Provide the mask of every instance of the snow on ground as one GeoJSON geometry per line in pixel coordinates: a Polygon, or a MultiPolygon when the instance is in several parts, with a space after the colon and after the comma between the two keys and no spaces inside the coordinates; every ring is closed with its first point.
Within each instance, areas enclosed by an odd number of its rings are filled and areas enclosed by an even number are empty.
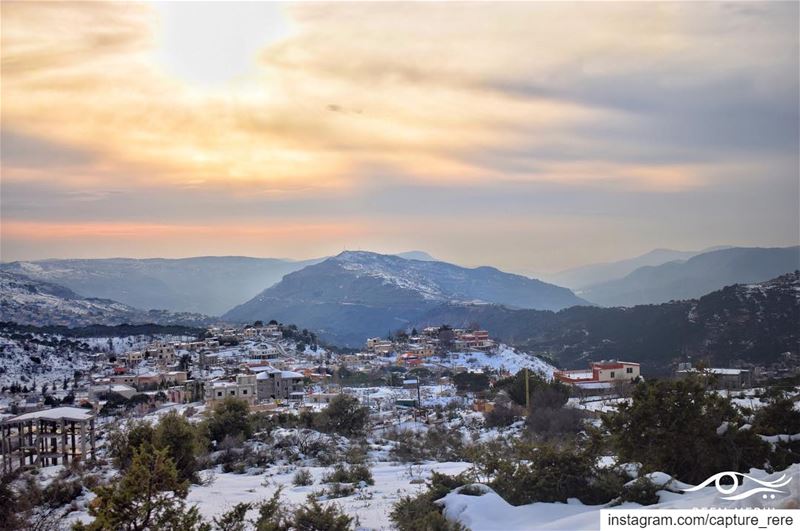
{"type": "MultiPolygon", "coordinates": [[[[781,488],[787,493],[778,495],[775,499],[764,499],[756,495],[737,501],[724,500],[713,484],[694,492],[680,493],[663,490],[659,492],[660,503],[644,507],[634,503],[626,503],[617,507],[597,506],[587,506],[573,499],[566,503],[535,503],[516,507],[509,504],[488,487],[482,487],[487,493],[480,496],[461,495],[456,491],[447,495],[441,502],[446,517],[457,521],[474,531],[495,531],[501,528],[505,531],[526,530],[589,530],[600,529],[600,509],[682,509],[705,508],[798,508],[800,496],[800,482],[794,481],[781,488]]],[[[795,464],[785,471],[769,474],[761,470],[753,469],[749,475],[763,481],[776,481],[784,475],[795,479],[800,477],[800,464],[795,464]]],[[[737,488],[736,493],[743,493],[761,485],[750,479],[745,479],[743,484],[737,488]]],[[[676,490],[689,487],[680,483],[674,483],[670,486],[676,490]]],[[[666,475],[655,474],[654,479],[658,479],[666,475]]]]}
{"type": "Polygon", "coordinates": [[[610,412],[615,411],[620,403],[630,401],[630,399],[622,398],[613,398],[591,397],[585,399],[573,398],[568,399],[567,406],[588,411],[597,412],[610,412]]]}
{"type": "Polygon", "coordinates": [[[496,370],[504,370],[514,374],[525,368],[538,372],[550,380],[556,368],[544,361],[531,355],[520,353],[511,348],[501,344],[496,353],[488,353],[480,351],[453,353],[444,358],[430,358],[439,360],[442,365],[465,366],[476,368],[490,368],[496,370]]]}
{"type": "MultiPolygon", "coordinates": [[[[215,473],[210,484],[192,487],[187,498],[188,503],[196,503],[201,513],[210,519],[230,509],[238,503],[263,501],[272,496],[280,486],[284,487],[282,495],[284,501],[299,505],[304,503],[308,495],[323,488],[319,481],[331,467],[305,467],[314,477],[314,485],[297,487],[291,483],[297,467],[271,467],[265,474],[249,475],[226,473],[215,473]]],[[[379,530],[391,529],[388,515],[394,503],[402,496],[418,493],[426,489],[424,483],[410,483],[414,480],[429,478],[433,470],[453,476],[469,468],[470,464],[462,462],[430,463],[420,465],[406,465],[379,463],[371,467],[375,485],[366,487],[350,496],[324,502],[324,504],[337,503],[349,516],[358,516],[361,528],[379,530]]]]}

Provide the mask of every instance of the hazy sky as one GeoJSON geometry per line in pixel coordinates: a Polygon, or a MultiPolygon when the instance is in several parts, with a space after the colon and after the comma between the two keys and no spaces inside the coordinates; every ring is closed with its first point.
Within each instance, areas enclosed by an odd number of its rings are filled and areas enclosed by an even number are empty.
{"type": "Polygon", "coordinates": [[[466,265],[489,264],[519,272],[547,271],[642,253],[655,247],[694,249],[715,245],[797,245],[799,225],[798,3],[412,3],[402,4],[24,3],[2,2],[2,260],[66,257],[240,255],[306,258],[359,248],[384,252],[423,249],[440,258],[466,265]]]}

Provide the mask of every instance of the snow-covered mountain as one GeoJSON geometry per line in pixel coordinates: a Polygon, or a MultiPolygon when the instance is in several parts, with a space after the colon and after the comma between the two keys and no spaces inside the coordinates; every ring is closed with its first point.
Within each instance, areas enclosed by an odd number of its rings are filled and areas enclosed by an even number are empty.
{"type": "Polygon", "coordinates": [[[235,305],[251,298],[265,288],[279,281],[285,275],[320,260],[295,261],[282,259],[229,256],[217,257],[210,256],[178,259],[144,259],[122,258],[100,259],[58,259],[0,264],[0,269],[41,281],[61,285],[82,296],[110,299],[138,308],[155,308],[184,312],[195,312],[211,315],[218,315],[235,305]]]}
{"type": "Polygon", "coordinates": [[[385,335],[388,331],[403,328],[436,305],[461,302],[500,304],[515,308],[558,309],[587,303],[567,289],[518,275],[503,272],[491,267],[466,268],[443,262],[404,259],[397,256],[358,251],[349,251],[288,275],[279,283],[267,289],[251,300],[234,308],[222,317],[227,320],[244,322],[258,320],[278,319],[318,330],[323,338],[348,344],[359,344],[369,335],[385,335]]]}
{"type": "Polygon", "coordinates": [[[39,281],[7,271],[0,271],[0,321],[4,321],[41,326],[50,325],[81,326],[96,324],[113,325],[127,323],[131,324],[138,323],[200,325],[208,323],[210,319],[204,315],[185,313],[174,313],[163,310],[141,310],[112,300],[82,297],[69,289],[52,283],[39,281]]]}

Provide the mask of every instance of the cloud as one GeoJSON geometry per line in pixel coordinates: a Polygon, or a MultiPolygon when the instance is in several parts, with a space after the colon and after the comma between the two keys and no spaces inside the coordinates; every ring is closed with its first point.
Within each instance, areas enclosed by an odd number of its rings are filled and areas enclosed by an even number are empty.
{"type": "MultiPolygon", "coordinates": [[[[204,66],[221,61],[215,51],[191,61],[191,76],[162,61],[177,41],[184,54],[198,38],[198,27],[191,27],[192,3],[171,3],[169,17],[152,5],[120,2],[64,3],[4,2],[2,43],[3,221],[18,231],[90,225],[134,226],[165,241],[183,241],[179,229],[157,231],[154,227],[206,226],[208,219],[230,228],[268,223],[291,224],[306,216],[314,227],[340,223],[380,227],[384,238],[406,238],[396,227],[417,219],[430,240],[453,256],[471,261],[468,238],[451,234],[457,227],[489,237],[483,227],[518,236],[534,228],[523,216],[537,214],[557,237],[576,239],[596,253],[602,244],[630,237],[632,247],[643,245],[649,207],[675,243],[696,236],[686,220],[685,198],[699,196],[709,202],[695,220],[740,218],[756,233],[789,235],[783,223],[798,216],[784,198],[797,189],[798,142],[798,5],[774,2],[759,6],[706,3],[306,3],[271,6],[270,35],[248,34],[242,41],[262,48],[236,60],[238,75],[206,84],[204,66]],[[760,216],[740,207],[755,190],[781,210],[760,216]],[[581,239],[614,215],[613,235],[581,239]]],[[[519,245],[523,236],[492,237],[505,264],[528,264],[541,250],[519,245]]],[[[227,27],[258,33],[261,19],[241,10],[225,10],[227,27]],[[238,11],[248,17],[247,24],[235,25],[238,11]]],[[[734,241],[735,231],[709,230],[707,238],[734,241]]],[[[331,232],[329,245],[338,248],[351,232],[331,232]]],[[[30,251],[16,235],[3,246],[30,251]]],[[[405,240],[391,248],[421,246],[405,240]]],[[[554,244],[539,235],[539,245],[554,244]]]]}

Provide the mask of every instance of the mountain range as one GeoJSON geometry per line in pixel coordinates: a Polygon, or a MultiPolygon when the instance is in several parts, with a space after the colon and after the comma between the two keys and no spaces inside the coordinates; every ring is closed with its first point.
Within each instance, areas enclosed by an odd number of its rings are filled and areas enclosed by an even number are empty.
{"type": "MultiPolygon", "coordinates": [[[[800,247],[779,248],[724,248],[653,266],[639,267],[622,278],[586,287],[578,292],[490,267],[466,268],[439,261],[419,250],[391,256],[353,250],[330,258],[295,262],[288,260],[239,257],[204,257],[181,259],[144,259],[50,260],[1,264],[0,307],[3,319],[26,324],[62,324],[80,327],[93,324],[146,323],[200,325],[213,319],[202,314],[223,315],[222,320],[234,322],[277,319],[317,331],[324,341],[345,346],[360,346],[365,338],[450,317],[455,321],[468,314],[508,342],[529,342],[538,322],[549,323],[548,313],[529,313],[535,310],[562,310],[577,305],[585,308],[568,310],[565,315],[612,315],[586,306],[638,306],[632,315],[646,315],[645,306],[683,299],[697,299],[727,285],[756,283],[800,269],[800,247]],[[207,310],[186,312],[187,307],[207,310]]],[[[675,256],[672,251],[655,251],[626,262],[625,268],[642,259],[654,261],[675,256]]],[[[637,322],[630,326],[645,327],[650,324],[637,322]]],[[[654,314],[667,318],[662,308],[654,314]]],[[[653,332],[660,326],[654,321],[653,332]]]]}
{"type": "Polygon", "coordinates": [[[670,249],[655,249],[642,255],[612,262],[590,264],[552,274],[540,275],[545,280],[575,290],[580,290],[595,285],[623,278],[639,268],[649,266],[657,266],[669,262],[688,259],[703,253],[730,248],[729,246],[717,246],[698,251],[682,251],[670,249]]]}
{"type": "Polygon", "coordinates": [[[675,361],[704,360],[713,366],[728,367],[736,360],[765,364],[777,361],[785,351],[797,354],[800,348],[800,272],[796,271],[762,283],[732,285],[695,299],[676,301],[655,305],[644,305],[627,308],[573,307],[558,312],[511,309],[497,305],[443,305],[435,308],[414,323],[418,327],[446,324],[462,327],[477,323],[501,340],[552,359],[558,366],[568,368],[585,368],[589,362],[615,358],[643,363],[643,372],[652,375],[668,375],[675,361]]]}
{"type": "Polygon", "coordinates": [[[800,246],[777,248],[728,248],[701,253],[685,260],[675,260],[660,265],[640,267],[622,278],[586,287],[579,291],[580,295],[593,303],[603,306],[631,306],[639,304],[655,304],[674,300],[696,298],[728,285],[739,283],[751,283],[765,281],[800,268],[800,246]]]}
{"type": "Polygon", "coordinates": [[[0,265],[0,270],[21,274],[32,279],[59,284],[83,296],[110,299],[138,308],[156,308],[182,312],[195,312],[211,315],[219,315],[278,281],[287,274],[320,260],[295,261],[279,259],[230,256],[226,257],[199,257],[180,259],[137,259],[123,258],[101,259],[59,259],[30,262],[14,262],[0,265]]]}
{"type": "Polygon", "coordinates": [[[323,339],[350,346],[361,345],[367,336],[381,335],[407,326],[437,305],[452,303],[491,303],[520,308],[559,309],[587,303],[567,289],[522,276],[503,272],[491,267],[466,268],[439,261],[408,260],[397,256],[358,251],[349,251],[287,275],[280,282],[223,315],[223,319],[236,322],[276,319],[297,324],[317,331],[323,339]]]}
{"type": "MultiPolygon", "coordinates": [[[[209,256],[178,259],[155,258],[151,259],[116,258],[104,259],[56,259],[14,262],[0,264],[0,271],[8,271],[41,281],[54,283],[68,288],[82,296],[109,299],[139,308],[156,308],[179,312],[194,312],[210,315],[219,315],[249,299],[280,280],[285,275],[321,261],[325,258],[297,260],[235,256],[209,256]]],[[[424,251],[410,251],[396,255],[421,260],[435,260],[424,251]]]]}
{"type": "Polygon", "coordinates": [[[149,323],[164,325],[203,326],[212,323],[212,319],[204,315],[188,313],[175,313],[163,310],[141,310],[112,300],[83,297],[60,285],[33,279],[7,271],[0,271],[0,321],[16,323],[22,325],[49,326],[67,326],[74,327],[96,325],[142,324],[149,323]]]}

